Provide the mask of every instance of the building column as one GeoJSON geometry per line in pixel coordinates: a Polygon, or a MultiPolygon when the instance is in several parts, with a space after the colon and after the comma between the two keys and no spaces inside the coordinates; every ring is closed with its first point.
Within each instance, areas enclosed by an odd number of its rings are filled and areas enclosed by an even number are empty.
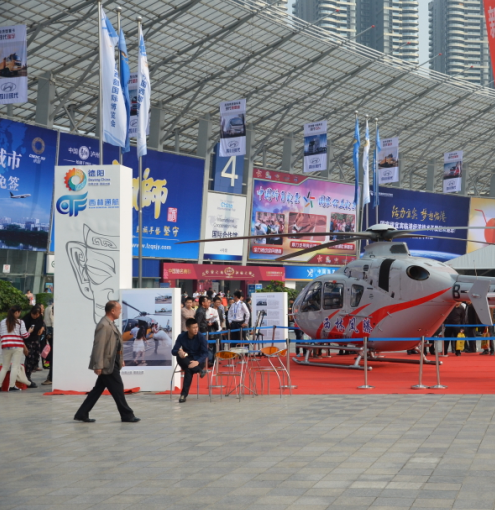
{"type": "Polygon", "coordinates": [[[435,160],[429,160],[427,165],[426,186],[426,191],[433,192],[434,192],[435,188],[436,163],[435,160]]]}
{"type": "Polygon", "coordinates": [[[495,198],[495,173],[492,172],[490,180],[490,182],[489,197],[494,198],[495,198]]]}
{"type": "Polygon", "coordinates": [[[292,173],[293,171],[293,157],[294,147],[295,141],[292,135],[289,137],[284,138],[283,151],[282,158],[281,171],[292,173]]]}
{"type": "Polygon", "coordinates": [[[468,163],[464,162],[462,164],[462,171],[461,188],[460,195],[467,196],[468,192],[468,183],[469,167],[468,163]]]}
{"type": "Polygon", "coordinates": [[[51,83],[51,72],[48,71],[42,74],[38,79],[38,92],[36,102],[36,110],[35,121],[37,124],[51,128],[53,127],[53,116],[54,108],[55,88],[53,83],[51,83]]]}
{"type": "MultiPolygon", "coordinates": [[[[243,180],[247,183],[246,192],[246,206],[245,215],[244,236],[249,236],[251,232],[251,224],[252,204],[250,201],[253,194],[253,155],[255,150],[254,146],[255,142],[255,129],[253,124],[247,125],[246,136],[246,154],[244,160],[243,180]]],[[[243,240],[242,265],[246,265],[247,263],[248,255],[250,244],[250,240],[243,240]]]]}
{"type": "Polygon", "coordinates": [[[158,106],[151,106],[150,125],[150,132],[148,140],[148,146],[152,149],[162,152],[163,150],[163,144],[162,139],[164,135],[163,129],[165,118],[165,112],[160,102],[158,106]]]}
{"type": "MultiPolygon", "coordinates": [[[[204,158],[204,172],[203,193],[203,197],[201,217],[200,238],[203,238],[205,234],[206,224],[207,204],[209,184],[210,172],[211,153],[213,149],[211,142],[212,124],[209,114],[206,114],[203,118],[199,120],[197,147],[197,156],[204,158]]],[[[204,243],[199,243],[198,263],[202,265],[204,254],[204,243]]]]}

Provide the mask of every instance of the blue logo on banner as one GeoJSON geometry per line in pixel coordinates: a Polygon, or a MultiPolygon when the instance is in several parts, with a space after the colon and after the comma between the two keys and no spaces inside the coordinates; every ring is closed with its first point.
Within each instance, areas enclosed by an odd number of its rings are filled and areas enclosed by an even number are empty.
{"type": "Polygon", "coordinates": [[[69,214],[69,216],[78,216],[78,213],[83,211],[86,209],[87,199],[87,193],[81,195],[66,195],[62,196],[57,200],[56,207],[57,211],[61,214],[69,214]]]}

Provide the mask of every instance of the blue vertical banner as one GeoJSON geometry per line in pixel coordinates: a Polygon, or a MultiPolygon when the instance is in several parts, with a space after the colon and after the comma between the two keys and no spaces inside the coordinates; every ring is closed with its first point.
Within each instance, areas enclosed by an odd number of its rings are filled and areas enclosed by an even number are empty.
{"type": "MultiPolygon", "coordinates": [[[[199,244],[177,245],[181,241],[200,239],[201,216],[203,195],[204,160],[175,154],[149,150],[142,160],[143,176],[142,186],[143,192],[142,224],[143,228],[142,236],[143,244],[142,253],[144,257],[165,258],[197,259],[199,254],[199,244]]],[[[139,206],[138,161],[135,147],[131,147],[131,152],[124,154],[124,165],[133,168],[133,255],[138,256],[138,214],[139,206]]]]}
{"type": "Polygon", "coordinates": [[[221,157],[219,152],[220,148],[220,144],[217,144],[215,148],[215,152],[213,160],[213,191],[225,192],[235,194],[242,194],[242,190],[244,169],[244,156],[239,156],[221,157]]]}
{"type": "Polygon", "coordinates": [[[33,126],[0,118],[0,248],[4,248],[37,251],[46,251],[50,222],[50,215],[53,189],[57,139],[57,131],[33,126]]]}

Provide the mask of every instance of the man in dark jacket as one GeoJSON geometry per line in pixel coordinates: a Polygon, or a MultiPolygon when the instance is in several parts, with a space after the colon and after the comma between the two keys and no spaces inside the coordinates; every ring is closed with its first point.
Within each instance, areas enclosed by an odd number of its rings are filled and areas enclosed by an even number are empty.
{"type": "Polygon", "coordinates": [[[458,302],[454,307],[446,319],[445,322],[446,325],[453,325],[451,326],[446,326],[444,334],[445,339],[444,342],[444,355],[447,355],[448,351],[448,347],[451,342],[451,350],[454,354],[456,345],[456,339],[460,329],[461,328],[455,325],[463,325],[465,322],[465,311],[462,303],[458,302]],[[454,341],[449,339],[454,338],[454,341]]]}
{"type": "MultiPolygon", "coordinates": [[[[469,325],[476,324],[474,325],[480,324],[480,320],[471,301],[468,301],[465,313],[465,324],[469,325]]],[[[473,352],[473,353],[477,351],[476,340],[466,340],[465,351],[468,352],[473,352]]],[[[475,337],[476,329],[475,327],[466,327],[466,337],[475,337]]]]}
{"type": "Polygon", "coordinates": [[[184,378],[183,385],[179,402],[182,403],[186,401],[192,381],[193,375],[199,373],[201,378],[206,375],[205,364],[208,354],[208,349],[206,339],[198,330],[198,322],[194,319],[186,319],[186,325],[187,331],[182,333],[178,336],[172,351],[172,355],[176,356],[177,362],[184,372],[184,378]]]}
{"type": "Polygon", "coordinates": [[[205,334],[209,331],[209,324],[206,318],[206,314],[210,305],[210,299],[206,296],[201,296],[199,299],[199,306],[196,312],[194,317],[197,322],[199,328],[199,332],[205,334]]]}

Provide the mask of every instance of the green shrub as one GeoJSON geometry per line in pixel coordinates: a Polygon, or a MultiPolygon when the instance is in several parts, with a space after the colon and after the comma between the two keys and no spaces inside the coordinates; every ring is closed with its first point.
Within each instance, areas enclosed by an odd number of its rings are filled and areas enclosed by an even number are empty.
{"type": "Polygon", "coordinates": [[[54,297],[55,296],[51,293],[39,293],[35,295],[36,300],[36,304],[39,305],[44,304],[45,308],[53,301],[54,297]]]}
{"type": "Polygon", "coordinates": [[[11,306],[20,305],[24,309],[29,309],[29,300],[22,292],[17,289],[8,281],[0,280],[0,312],[7,312],[11,306]]]}
{"type": "Polygon", "coordinates": [[[298,295],[298,290],[286,287],[283,282],[279,281],[272,280],[271,282],[262,289],[255,292],[287,292],[287,299],[296,299],[298,295]]]}

